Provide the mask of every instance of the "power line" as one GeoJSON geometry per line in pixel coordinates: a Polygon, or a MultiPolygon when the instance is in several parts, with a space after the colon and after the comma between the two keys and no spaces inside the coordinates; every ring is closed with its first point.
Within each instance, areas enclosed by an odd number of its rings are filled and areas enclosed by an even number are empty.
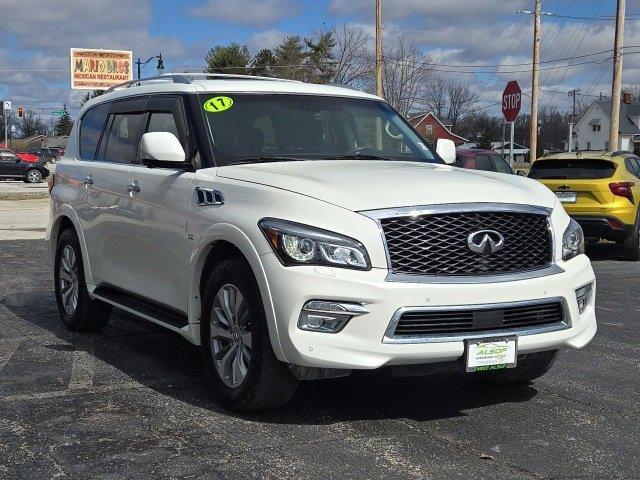
{"type": "MultiPolygon", "coordinates": [[[[565,94],[567,94],[567,92],[566,91],[562,91],[554,90],[543,88],[541,86],[540,91],[543,93],[565,94]]],[[[581,89],[577,89],[576,95],[578,96],[595,97],[599,97],[599,95],[594,95],[582,93],[579,90],[581,89]]]]}
{"type": "MultiPolygon", "coordinates": [[[[472,64],[459,64],[437,63],[431,63],[432,66],[455,68],[493,68],[506,67],[531,66],[533,62],[523,62],[517,63],[503,64],[505,63],[480,65],[472,64]]],[[[600,51],[566,57],[540,61],[541,64],[556,63],[565,61],[581,59],[605,54],[613,51],[613,49],[609,49],[600,51]]],[[[64,69],[45,68],[35,69],[16,67],[0,67],[0,72],[69,72],[68,68],[64,69]]],[[[268,67],[271,68],[307,67],[310,65],[298,63],[299,64],[272,65],[268,67]]],[[[245,68],[250,71],[251,67],[241,67],[234,66],[230,67],[219,67],[220,70],[235,70],[245,68]]],[[[196,70],[201,71],[205,68],[201,66],[194,67],[185,66],[183,70],[196,70]]],[[[631,45],[623,47],[625,49],[640,48],[640,45],[631,45]]],[[[387,58],[400,61],[400,58],[386,55],[387,58]]]]}
{"type": "MultiPolygon", "coordinates": [[[[613,57],[607,57],[602,59],[580,62],[563,65],[557,65],[540,68],[540,71],[543,71],[557,69],[562,69],[591,64],[601,64],[610,60],[613,57]]],[[[489,74],[492,72],[477,70],[451,70],[436,68],[430,68],[431,71],[438,72],[444,72],[462,74],[489,74]]],[[[499,73],[502,74],[525,73],[530,72],[531,69],[519,70],[500,70],[499,73]]],[[[399,61],[403,61],[413,65],[422,63],[409,59],[403,59],[391,57],[386,57],[399,61]]],[[[624,55],[639,54],[640,51],[635,51],[633,52],[625,52],[624,55]]],[[[434,64],[429,64],[428,67],[437,67],[440,65],[434,64]]],[[[474,66],[470,65],[465,68],[471,68],[474,66]]]]}
{"type": "MultiPolygon", "coordinates": [[[[613,21],[617,18],[614,16],[582,16],[564,15],[551,12],[542,12],[541,15],[549,17],[552,17],[564,19],[586,21],[613,21]]],[[[634,13],[632,14],[627,14],[625,18],[626,21],[631,21],[640,20],[640,13],[634,13]]],[[[534,12],[527,10],[519,10],[515,13],[524,14],[528,14],[532,15],[534,12]]]]}

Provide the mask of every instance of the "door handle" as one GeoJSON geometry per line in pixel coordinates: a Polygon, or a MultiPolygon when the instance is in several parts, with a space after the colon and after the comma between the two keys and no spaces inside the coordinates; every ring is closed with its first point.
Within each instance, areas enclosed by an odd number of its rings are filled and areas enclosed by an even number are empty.
{"type": "Polygon", "coordinates": [[[89,176],[86,176],[83,182],[85,186],[93,185],[94,183],[94,181],[91,175],[87,175],[89,176]]]}
{"type": "Polygon", "coordinates": [[[141,190],[139,185],[136,180],[126,186],[126,190],[131,194],[137,193],[141,190]]]}

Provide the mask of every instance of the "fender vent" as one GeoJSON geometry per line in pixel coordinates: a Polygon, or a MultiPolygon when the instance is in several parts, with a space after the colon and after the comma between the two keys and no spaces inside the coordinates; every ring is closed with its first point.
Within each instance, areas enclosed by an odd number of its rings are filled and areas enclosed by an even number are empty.
{"type": "Polygon", "coordinates": [[[213,189],[201,187],[196,187],[195,189],[197,196],[197,202],[199,206],[223,205],[225,202],[224,196],[220,191],[213,189]]]}

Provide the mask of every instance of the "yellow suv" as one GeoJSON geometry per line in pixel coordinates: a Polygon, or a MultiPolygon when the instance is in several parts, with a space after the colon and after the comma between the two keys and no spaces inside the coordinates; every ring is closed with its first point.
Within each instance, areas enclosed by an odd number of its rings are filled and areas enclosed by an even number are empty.
{"type": "Polygon", "coordinates": [[[544,157],[534,162],[528,176],[538,180],[555,192],[568,214],[582,226],[586,239],[604,239],[616,241],[622,246],[624,258],[628,260],[640,260],[640,241],[638,215],[638,202],[640,198],[640,158],[630,152],[621,151],[612,153],[590,152],[563,153],[544,157]]]}

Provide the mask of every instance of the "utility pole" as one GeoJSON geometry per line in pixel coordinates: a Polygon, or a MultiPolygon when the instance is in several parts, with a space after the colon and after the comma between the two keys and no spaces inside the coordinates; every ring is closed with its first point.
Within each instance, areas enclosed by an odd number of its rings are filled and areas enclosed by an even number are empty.
{"type": "Polygon", "coordinates": [[[580,95],[581,89],[579,88],[575,89],[573,89],[568,92],[569,96],[573,97],[573,103],[572,118],[572,122],[575,124],[577,114],[576,109],[576,97],[579,93],[580,95]]]}
{"type": "Polygon", "coordinates": [[[626,5],[626,0],[617,0],[616,28],[615,31],[614,54],[613,79],[612,86],[611,111],[611,116],[609,142],[609,149],[614,151],[618,149],[619,123],[621,94],[623,53],[622,54],[623,44],[625,11],[626,5]]]}
{"type": "Polygon", "coordinates": [[[376,23],[375,64],[376,86],[376,95],[383,97],[382,67],[382,0],[376,0],[376,23]]]}
{"type": "Polygon", "coordinates": [[[569,123],[569,130],[568,149],[569,153],[573,151],[573,128],[575,124],[577,115],[576,108],[576,99],[577,95],[581,92],[581,89],[577,88],[569,91],[568,94],[569,96],[573,97],[573,107],[571,119],[569,123]]]}
{"type": "Polygon", "coordinates": [[[535,4],[534,19],[534,32],[533,53],[532,76],[531,112],[530,125],[530,162],[536,161],[537,155],[538,118],[538,103],[539,81],[540,51],[541,9],[541,0],[536,0],[535,4]]]}

